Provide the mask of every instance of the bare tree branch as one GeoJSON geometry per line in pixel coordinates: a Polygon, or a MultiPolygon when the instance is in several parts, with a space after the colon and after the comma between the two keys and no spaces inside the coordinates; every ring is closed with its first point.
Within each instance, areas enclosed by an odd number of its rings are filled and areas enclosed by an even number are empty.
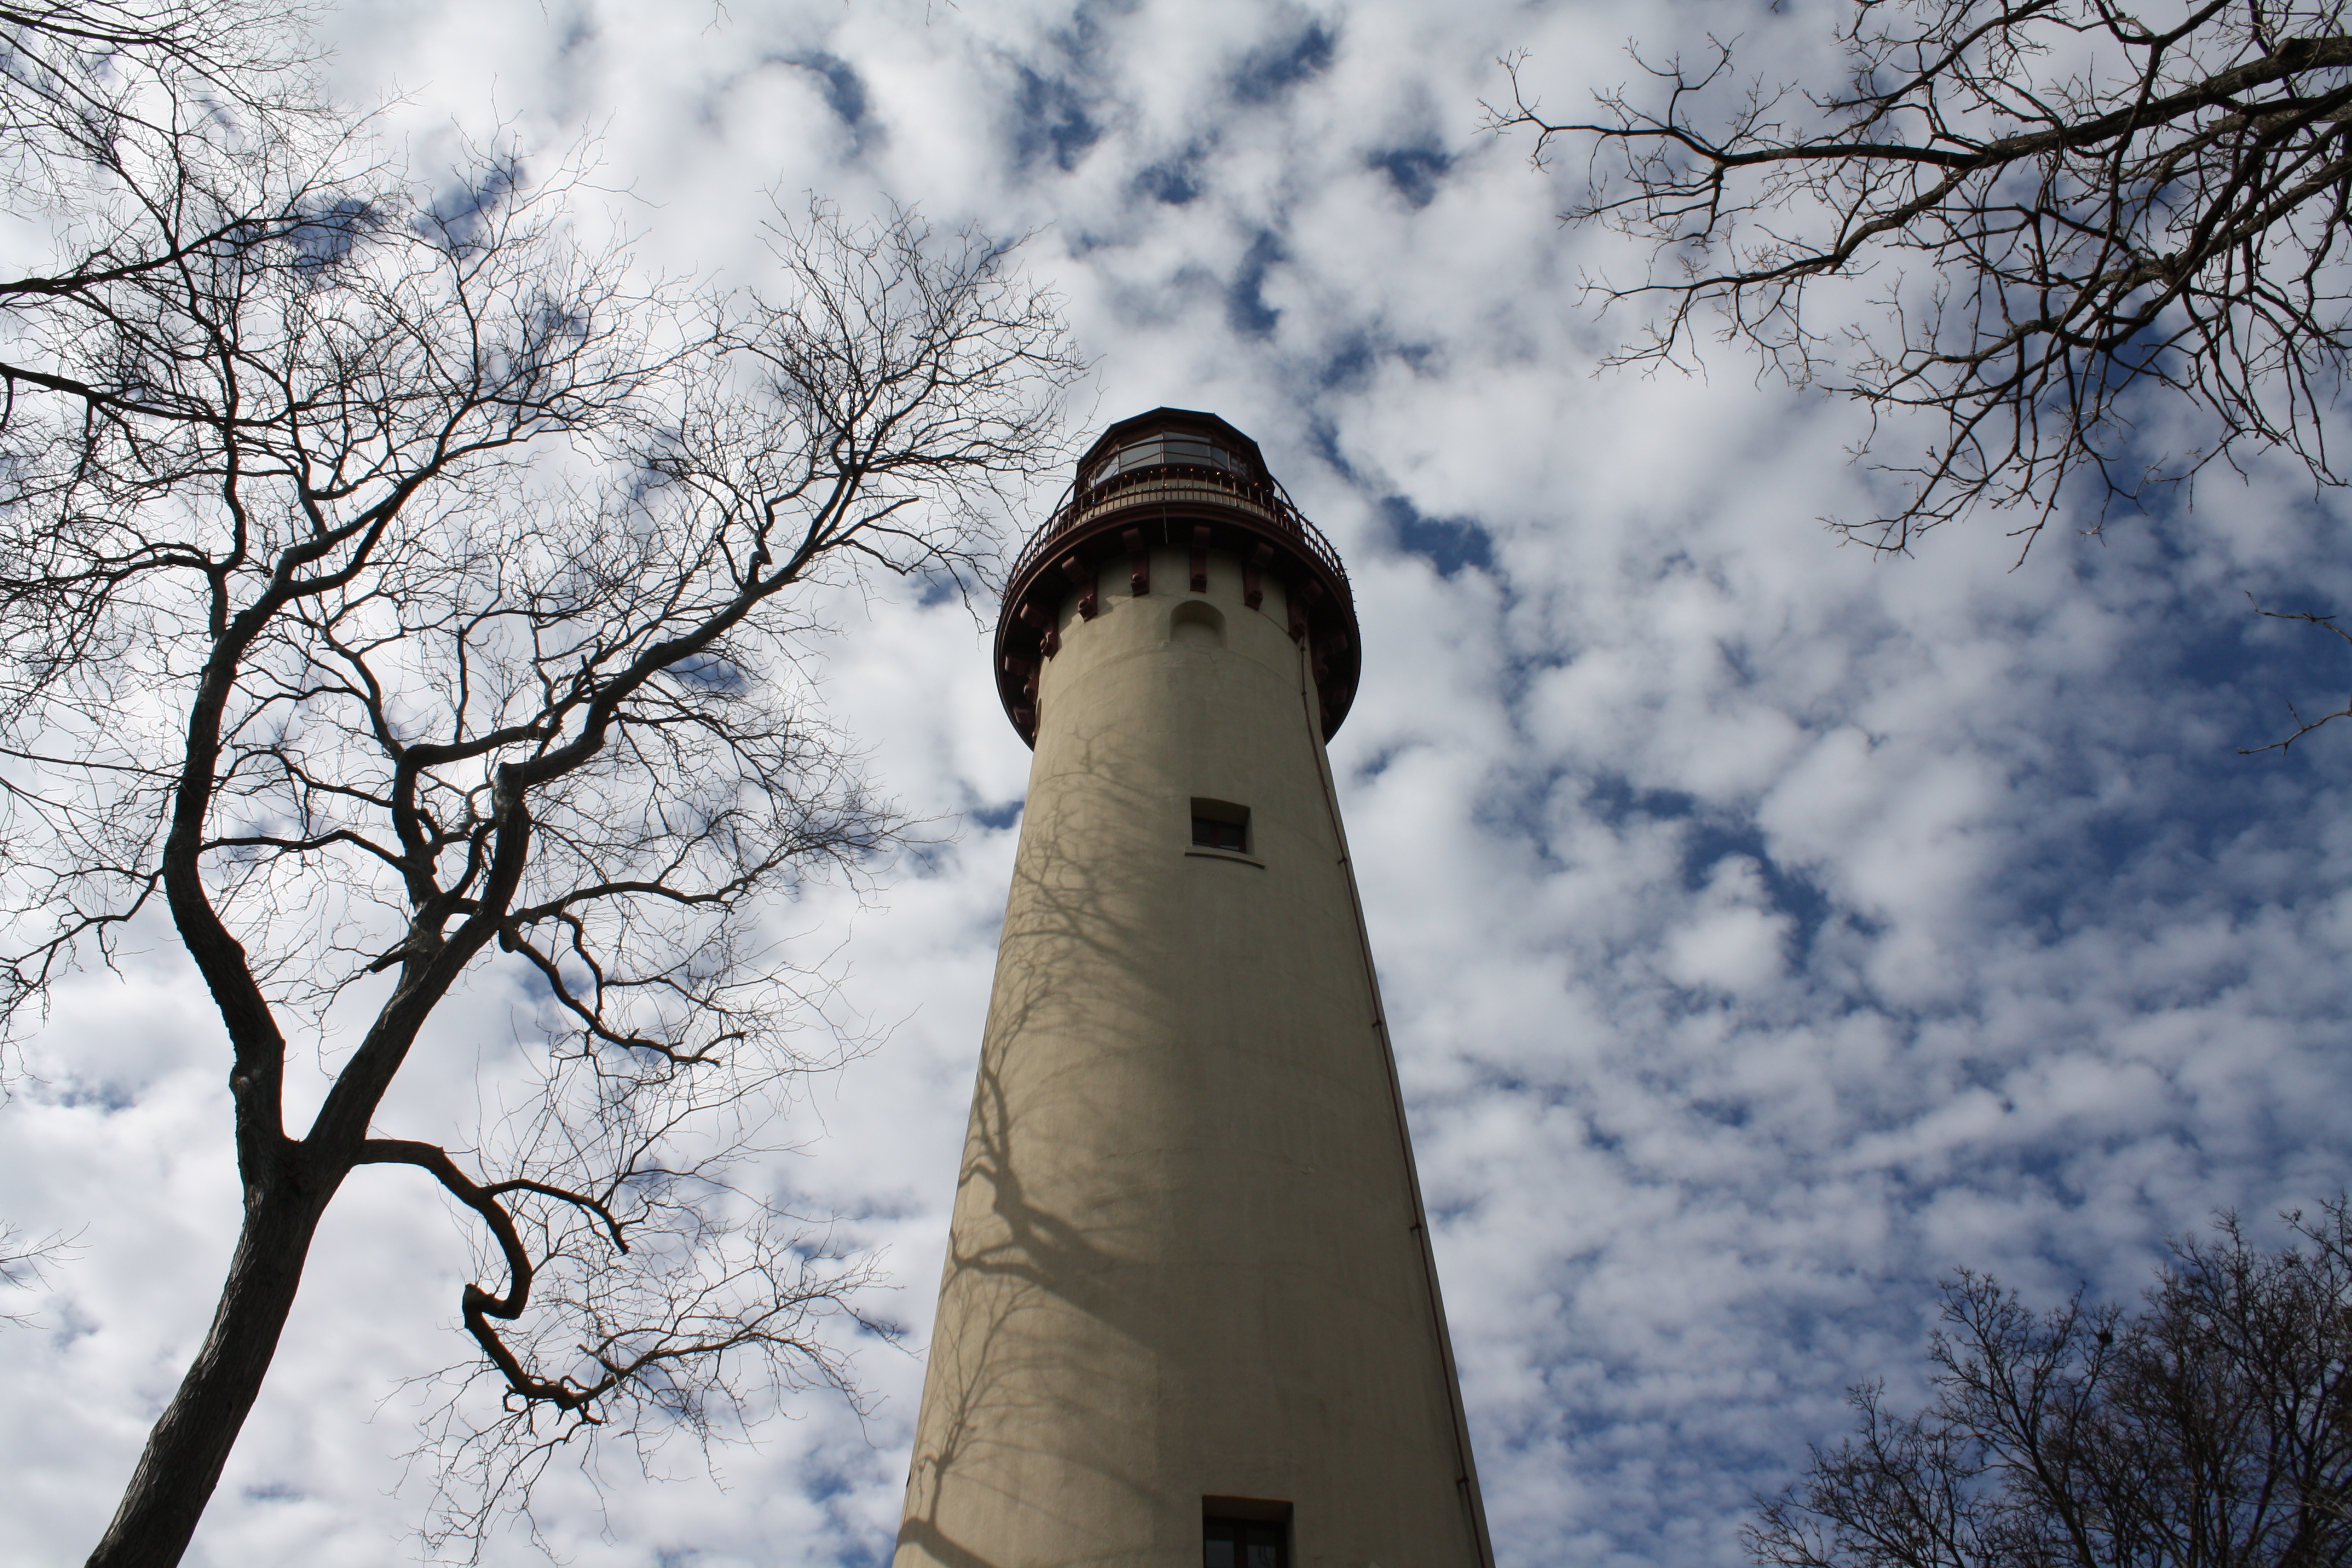
{"type": "Polygon", "coordinates": [[[2098,517],[2245,448],[2285,451],[2322,484],[2340,483],[2329,439],[2347,350],[2346,222],[2352,196],[2352,41],[2340,0],[2186,0],[2155,21],[2110,0],[1860,0],[1841,33],[1847,79],[1835,91],[1739,80],[1731,41],[1715,41],[1702,64],[1639,62],[1652,88],[1600,94],[1596,118],[1555,121],[1524,89],[1524,56],[1507,60],[1510,97],[1487,110],[1489,128],[1532,130],[1539,164],[1563,138],[1590,146],[1588,195],[1563,221],[1601,223],[1650,247],[1645,280],[1587,284],[1605,302],[1656,303],[1643,335],[1612,363],[1683,364],[1709,321],[1721,341],[1746,342],[1782,376],[1864,401],[1876,416],[1922,412],[1941,428],[1919,458],[1880,463],[1905,489],[1900,506],[1843,530],[1881,550],[1907,550],[1921,531],[1981,505],[2026,512],[2015,533],[2028,547],[2077,476],[2095,487],[2098,517]],[[2194,408],[2199,421],[2175,450],[2151,449],[2140,422],[2168,400],[2194,408]]]}
{"type": "MultiPolygon", "coordinates": [[[[26,1240],[19,1226],[0,1221],[0,1285],[14,1289],[31,1289],[47,1283],[48,1268],[72,1257],[78,1250],[79,1235],[57,1231],[37,1240],[26,1240]]],[[[0,1310],[0,1321],[24,1327],[33,1321],[30,1311],[0,1310]]]]}
{"type": "MultiPolygon", "coordinates": [[[[2294,730],[2282,739],[2259,747],[2241,748],[2241,754],[2251,755],[2271,751],[2285,752],[2304,737],[2340,718],[2352,718],[2352,697],[2348,697],[2345,708],[2326,713],[2315,719],[2305,720],[2291,700],[2287,705],[2294,730]]],[[[2281,612],[2265,609],[2256,601],[2253,606],[2257,614],[2268,618],[2302,622],[2325,630],[2352,645],[2352,633],[2336,624],[2336,617],[2305,612],[2281,612]]]]}
{"type": "Polygon", "coordinates": [[[1908,1416],[1887,1411],[1876,1383],[1853,1390],[1859,1431],[1829,1450],[1815,1449],[1807,1476],[1760,1507],[1744,1538],[1757,1562],[1780,1568],[2305,1568],[2352,1558],[2352,1222],[2341,1198],[2312,1224],[2289,1216],[2309,1246],[2269,1252],[2251,1245],[2228,1215],[2212,1242],[2185,1241],[2138,1313],[2075,1301],[2037,1316],[1989,1278],[1964,1270],[1946,1289],[1944,1322],[1930,1349],[1937,1394],[1926,1409],[1908,1416]]]}
{"type": "Polygon", "coordinates": [[[22,199],[51,214],[58,255],[0,291],[0,1012],[29,1017],[73,964],[108,963],[128,921],[163,904],[224,1023],[245,1224],[209,1335],[152,1435],[93,1564],[176,1562],[266,1373],[320,1217],[354,1169],[403,1164],[430,1173],[486,1247],[459,1312],[478,1354],[433,1420],[438,1543],[522,1510],[550,1453],[599,1434],[725,1441],[796,1387],[846,1385],[833,1325],[870,1271],[738,1179],[801,1075],[845,1050],[815,975],[761,939],[762,912],[818,877],[866,877],[901,824],[866,784],[797,660],[823,592],[881,570],[979,581],[994,557],[996,521],[1059,456],[1059,399],[1078,373],[1051,299],[1016,280],[1004,245],[900,215],[862,226],[822,208],[775,224],[773,289],[719,296],[638,277],[625,248],[584,247],[566,202],[580,172],[485,153],[430,186],[369,157],[359,131],[304,95],[299,41],[257,10],[123,0],[0,13],[27,74],[0,79],[0,110],[41,131],[22,199]],[[427,1019],[468,986],[518,999],[546,1041],[527,1081],[499,1085],[476,1148],[454,1149],[378,1125],[396,1080],[461,1070],[418,1047],[427,1019]],[[320,1047],[329,1007],[365,1020],[306,1126],[286,1106],[288,1052],[320,1047]],[[74,64],[104,28],[145,62],[126,87],[74,64]]]}

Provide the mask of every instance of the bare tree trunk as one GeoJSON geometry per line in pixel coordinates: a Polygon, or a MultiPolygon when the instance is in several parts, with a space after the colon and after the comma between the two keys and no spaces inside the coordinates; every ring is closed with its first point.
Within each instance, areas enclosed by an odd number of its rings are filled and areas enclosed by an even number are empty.
{"type": "Polygon", "coordinates": [[[231,1449],[261,1387],[295,1298],[315,1229],[337,1183],[320,1181],[301,1147],[288,1143],[257,1193],[250,1193],[246,1218],[209,1333],[174,1395],[154,1427],[113,1519],[88,1561],[88,1568],[165,1568],[180,1561],[218,1481],[231,1449]]]}
{"type": "Polygon", "coordinates": [[[556,185],[440,218],[426,189],[387,174],[359,221],[297,219],[129,278],[39,329],[68,366],[92,366],[87,405],[60,405],[58,460],[0,521],[0,643],[61,652],[0,670],[0,705],[17,722],[92,749],[45,760],[44,840],[0,858],[0,1022],[163,902],[216,1007],[226,1038],[244,1223],[208,1333],[152,1433],[90,1568],[169,1568],[182,1559],[268,1373],[323,1212],[357,1162],[424,1171],[496,1242],[493,1277],[457,1297],[490,1384],[432,1427],[421,1455],[450,1479],[424,1539],[478,1537],[509,1506],[527,1510],[545,1432],[655,1447],[680,1429],[729,1441],[800,1387],[848,1384],[820,1324],[869,1274],[720,1177],[751,1154],[789,1078],[816,1066],[793,1031],[828,1021],[754,941],[765,893],[835,865],[856,876],[898,830],[785,672],[803,620],[790,595],[827,561],[976,581],[998,511],[1050,458],[1060,395],[1082,374],[1046,298],[1003,276],[1004,247],[975,233],[936,237],[908,215],[860,230],[823,209],[776,234],[793,303],[638,288],[626,253],[578,250],[556,185]],[[541,985],[548,1054],[525,1101],[461,1163],[438,1145],[370,1133],[424,1022],[493,942],[501,963],[541,985]],[[299,1139],[287,1134],[287,1033],[313,1036],[335,1001],[394,967],[399,978],[299,1139]],[[574,491],[540,456],[566,443],[631,482],[574,491]],[[179,738],[162,710],[125,707],[133,681],[186,705],[179,738]],[[568,1378],[583,1339],[609,1349],[592,1377],[568,1378]],[[312,919],[321,888],[352,914],[312,919]]]}

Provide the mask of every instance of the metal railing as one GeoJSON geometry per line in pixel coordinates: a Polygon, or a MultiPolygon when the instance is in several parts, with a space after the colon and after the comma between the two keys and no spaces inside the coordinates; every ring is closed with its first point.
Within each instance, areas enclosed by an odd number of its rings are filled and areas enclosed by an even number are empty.
{"type": "Polygon", "coordinates": [[[1344,593],[1349,583],[1338,552],[1327,538],[1293,506],[1276,485],[1252,481],[1222,469],[1202,466],[1167,465],[1122,472],[1074,494],[1027,542],[1016,557],[1007,582],[1018,582],[1065,539],[1104,513],[1159,498],[1176,505],[1194,494],[1258,516],[1329,570],[1344,593]]]}

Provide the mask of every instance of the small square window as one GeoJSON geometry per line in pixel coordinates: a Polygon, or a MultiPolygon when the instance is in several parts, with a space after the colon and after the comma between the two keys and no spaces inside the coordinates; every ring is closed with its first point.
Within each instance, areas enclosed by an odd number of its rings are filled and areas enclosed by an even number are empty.
{"type": "Polygon", "coordinates": [[[1202,1500],[1204,1568],[1289,1568],[1293,1509],[1288,1501],[1231,1496],[1203,1496],[1202,1500]]]}
{"type": "Polygon", "coordinates": [[[1204,1568],[1287,1568],[1286,1528],[1279,1523],[1208,1518],[1204,1520],[1204,1568]]]}
{"type": "Polygon", "coordinates": [[[1246,851],[1246,826],[1195,816],[1192,825],[1192,843],[1195,847],[1214,848],[1239,853],[1246,851]]]}
{"type": "Polygon", "coordinates": [[[1244,854],[1250,853],[1249,808],[1228,802],[1197,798],[1192,801],[1192,846],[1244,854]]]}

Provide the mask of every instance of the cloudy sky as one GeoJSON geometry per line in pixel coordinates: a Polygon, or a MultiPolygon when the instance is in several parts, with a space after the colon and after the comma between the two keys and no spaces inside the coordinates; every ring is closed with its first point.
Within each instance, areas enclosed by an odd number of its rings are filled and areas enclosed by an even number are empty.
{"type": "MultiPolygon", "coordinates": [[[[1361,694],[1334,752],[1408,1091],[1490,1515],[1505,1564],[1733,1564],[1743,1511],[1845,1424],[1842,1390],[1874,1375],[1911,1394],[1940,1274],[1987,1268],[2035,1300],[2138,1291],[2164,1242],[2228,1206],[2265,1220],[2347,1183],[2352,730],[2253,759],[2236,749],[2282,733],[2287,702],[2341,705],[2343,649],[2248,609],[2352,606],[2344,501],[2260,467],[2096,539],[2054,527],[2021,566],[1997,517],[1948,528],[1892,563],[1836,544],[1821,520],[1873,509],[1854,410],[1759,381],[1729,350],[1687,379],[1594,374],[1622,331],[1578,299],[1581,271],[1627,264],[1610,240],[1557,226],[1568,187],[1478,126],[1507,50],[1557,106],[1624,79],[1625,47],[1741,31],[1778,62],[1822,53],[1832,16],[1824,4],[1236,4],[733,0],[719,9],[565,0],[384,0],[324,16],[336,90],[387,110],[386,131],[428,168],[462,135],[512,138],[543,165],[593,136],[608,190],[584,215],[636,232],[648,266],[755,284],[770,194],[1024,234],[1096,367],[1076,415],[1092,425],[1164,403],[1213,410],[1244,429],[1349,563],[1368,647],[1361,694]]],[[[565,1560],[593,1565],[880,1563],[894,1531],[963,1116],[1029,757],[992,700],[981,629],[962,608],[883,597],[847,610],[823,648],[831,705],[896,797],[952,836],[865,901],[821,890],[787,918],[884,1043],[813,1090],[773,1186],[884,1255],[909,1349],[859,1352],[870,1414],[813,1396],[709,1479],[682,1448],[653,1483],[615,1458],[600,1514],[583,1479],[561,1479],[542,1522],[565,1560]]],[[[236,1219],[222,1059],[202,990],[164,944],[61,993],[0,1123],[7,1218],[81,1242],[0,1339],[0,1559],[65,1565],[86,1553],[205,1322],[236,1219]]],[[[270,1382],[197,1538],[193,1563],[375,1563],[414,1555],[429,1479],[406,1468],[416,1374],[450,1362],[467,1249],[437,1198],[381,1171],[338,1199],[270,1382]]],[[[443,1031],[453,1083],[508,1014],[489,1004],[443,1031]]]]}

